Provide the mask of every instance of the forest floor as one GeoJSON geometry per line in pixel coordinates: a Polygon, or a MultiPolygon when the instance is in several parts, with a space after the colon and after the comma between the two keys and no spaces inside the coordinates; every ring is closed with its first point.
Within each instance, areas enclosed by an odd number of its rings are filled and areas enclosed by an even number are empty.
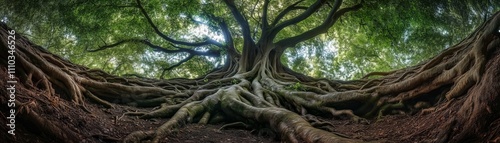
{"type": "MultiPolygon", "coordinates": [[[[66,127],[83,136],[82,143],[109,142],[119,142],[124,137],[134,131],[141,130],[154,130],[168,120],[167,118],[149,119],[141,119],[135,116],[124,116],[123,113],[130,112],[151,111],[152,108],[139,108],[121,105],[115,105],[115,108],[106,108],[100,105],[95,104],[90,101],[86,102],[87,111],[67,100],[61,99],[59,101],[70,106],[51,106],[43,105],[43,111],[37,111],[42,117],[66,127]]],[[[333,125],[335,133],[347,137],[361,139],[365,141],[394,142],[435,142],[432,129],[433,125],[446,123],[447,119],[437,112],[433,112],[429,114],[397,115],[390,115],[382,117],[377,120],[371,120],[369,124],[363,124],[343,119],[322,119],[333,125]],[[414,132],[417,131],[422,131],[423,128],[426,132],[414,132]]],[[[163,142],[223,143],[269,143],[280,142],[278,137],[272,133],[266,132],[253,132],[249,130],[233,128],[219,130],[224,125],[206,125],[190,124],[172,132],[163,142]]],[[[8,112],[2,111],[1,125],[0,128],[1,132],[0,141],[28,143],[51,142],[60,142],[53,140],[51,136],[24,121],[22,116],[16,118],[16,134],[15,138],[7,133],[8,130],[6,117],[8,112]]],[[[17,90],[24,97],[32,97],[41,92],[23,90],[21,85],[17,90]]],[[[20,101],[29,101],[29,99],[20,99],[20,101]]],[[[437,105],[438,108],[444,105],[437,105]]]]}

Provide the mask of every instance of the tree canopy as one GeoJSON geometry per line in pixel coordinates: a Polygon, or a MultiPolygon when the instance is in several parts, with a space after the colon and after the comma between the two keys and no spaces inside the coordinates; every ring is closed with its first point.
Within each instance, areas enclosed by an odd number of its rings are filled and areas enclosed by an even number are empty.
{"type": "MultiPolygon", "coordinates": [[[[401,115],[408,117],[394,121],[412,121],[414,132],[390,141],[407,142],[425,136],[425,142],[485,142],[498,139],[500,128],[500,74],[500,17],[499,2],[491,0],[454,2],[446,0],[421,1],[357,0],[273,0],[251,1],[230,0],[144,1],[140,0],[115,2],[74,0],[61,2],[1,2],[8,8],[1,11],[2,21],[0,29],[1,44],[0,61],[0,74],[7,82],[0,82],[0,86],[19,87],[20,92],[7,88],[1,88],[0,93],[12,96],[0,96],[0,100],[20,107],[0,107],[9,109],[37,127],[62,141],[75,142],[85,138],[102,137],[104,132],[85,132],[78,130],[84,123],[80,122],[93,113],[106,112],[113,115],[115,124],[122,116],[138,116],[142,119],[169,118],[158,127],[133,130],[111,140],[127,142],[161,142],[175,129],[191,123],[206,124],[224,124],[220,129],[237,125],[258,130],[265,128],[287,142],[350,142],[383,141],[384,137],[369,138],[351,134],[357,131],[336,131],[335,127],[344,125],[331,123],[337,120],[346,120],[352,124],[368,126],[386,118],[401,115]],[[73,116],[64,113],[69,110],[90,113],[73,116]],[[114,114],[106,109],[120,108],[114,114]],[[78,119],[59,122],[63,118],[78,119]]],[[[101,118],[99,124],[110,123],[110,118],[101,118]]]]}
{"type": "MultiPolygon", "coordinates": [[[[310,76],[340,79],[351,79],[375,71],[388,71],[416,64],[437,54],[445,48],[449,47],[471,32],[473,28],[499,9],[499,2],[492,0],[444,1],[375,1],[365,0],[363,8],[356,12],[346,14],[326,33],[295,45],[296,48],[287,49],[281,61],[294,70],[310,76]]],[[[0,11],[3,21],[54,53],[61,55],[73,62],[119,75],[136,75],[153,78],[198,77],[224,64],[226,51],[214,45],[206,45],[186,48],[201,52],[212,51],[220,54],[210,55],[190,54],[186,52],[161,52],[141,42],[126,42],[109,49],[89,52],[103,46],[118,43],[123,40],[138,39],[147,40],[152,44],[171,50],[177,50],[178,45],[164,40],[158,35],[134,1],[86,1],[73,0],[69,1],[49,2],[2,1],[6,8],[0,11]]],[[[144,10],[161,33],[179,41],[198,42],[210,39],[220,44],[226,44],[223,31],[217,21],[223,20],[233,36],[236,49],[241,51],[243,40],[237,21],[233,19],[224,3],[211,0],[189,0],[187,1],[147,1],[141,2],[144,10]]],[[[300,14],[316,1],[311,0],[289,1],[273,0],[268,2],[267,22],[272,25],[276,25],[300,14]]],[[[263,12],[265,1],[235,1],[235,6],[249,23],[252,39],[257,40],[262,34],[263,12]]],[[[278,33],[276,40],[301,33],[320,24],[334,3],[328,1],[328,6],[319,9],[303,21],[287,27],[278,33]]],[[[358,1],[344,1],[343,7],[355,5],[358,1]]]]}

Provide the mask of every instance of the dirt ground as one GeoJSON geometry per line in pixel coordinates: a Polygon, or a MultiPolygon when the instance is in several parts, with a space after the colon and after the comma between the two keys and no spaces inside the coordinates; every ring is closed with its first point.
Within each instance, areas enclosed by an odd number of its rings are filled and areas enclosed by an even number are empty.
{"type": "MultiPolygon", "coordinates": [[[[86,102],[87,111],[69,101],[62,99],[59,100],[59,105],[69,105],[67,106],[51,106],[51,103],[35,102],[31,97],[39,98],[41,91],[31,91],[19,85],[17,100],[28,105],[40,104],[36,106],[43,108],[35,109],[38,114],[52,122],[57,123],[83,136],[82,143],[108,143],[119,142],[124,137],[134,131],[155,129],[169,119],[140,119],[134,116],[124,116],[123,113],[130,112],[150,111],[152,108],[138,108],[120,105],[115,105],[115,108],[105,108],[90,101],[86,102]]],[[[412,115],[393,115],[385,116],[377,120],[371,120],[369,124],[360,124],[349,120],[335,119],[321,119],[330,122],[333,126],[333,133],[351,138],[361,139],[368,142],[373,141],[394,143],[399,142],[437,142],[436,135],[432,129],[448,121],[446,116],[454,113],[431,112],[433,113],[425,114],[416,113],[412,115]]],[[[231,128],[220,130],[221,125],[206,125],[190,124],[174,131],[165,138],[164,142],[185,143],[275,143],[280,142],[278,136],[271,133],[263,134],[262,132],[231,128]]],[[[28,121],[24,120],[22,115],[16,116],[16,124],[15,137],[7,133],[7,106],[3,97],[1,109],[1,131],[0,142],[40,143],[63,142],[54,139],[44,131],[40,130],[28,121]]],[[[500,137],[493,137],[500,134],[500,121],[495,121],[492,126],[481,138],[492,138],[495,140],[481,140],[480,142],[500,142],[500,137]]],[[[0,93],[6,93],[5,88],[1,88],[0,93]]],[[[0,83],[0,86],[5,86],[5,83],[0,83]]],[[[471,140],[471,142],[479,142],[476,140],[471,140]]],[[[445,105],[437,105],[438,108],[445,105]]]]}

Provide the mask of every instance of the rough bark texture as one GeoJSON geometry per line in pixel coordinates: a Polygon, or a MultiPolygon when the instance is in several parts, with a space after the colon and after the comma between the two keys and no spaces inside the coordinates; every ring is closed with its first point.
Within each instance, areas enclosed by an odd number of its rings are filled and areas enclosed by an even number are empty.
{"type": "MultiPolygon", "coordinates": [[[[69,100],[85,109],[86,104],[101,104],[112,109],[115,104],[145,107],[161,107],[149,112],[130,112],[125,114],[145,118],[171,118],[167,122],[153,130],[137,131],[123,138],[123,142],[139,142],[143,141],[160,142],[173,129],[190,123],[211,124],[225,122],[228,126],[243,124],[256,128],[264,126],[271,129],[287,142],[364,142],[327,130],[333,125],[324,123],[317,117],[338,119],[347,118],[362,123],[369,123],[384,115],[396,113],[441,114],[445,117],[448,123],[416,131],[415,134],[429,132],[435,135],[429,142],[464,142],[481,139],[494,139],[494,134],[490,137],[478,136],[498,127],[499,116],[500,62],[500,39],[499,35],[500,14],[497,13],[463,41],[447,49],[437,56],[422,64],[395,71],[382,73],[373,73],[366,76],[380,75],[379,77],[349,81],[342,81],[312,78],[292,71],[281,64],[279,58],[286,48],[294,45],[295,38],[306,39],[321,33],[321,28],[277,43],[262,40],[256,43],[245,38],[242,56],[230,53],[226,65],[198,79],[175,79],[163,80],[121,77],[110,75],[102,71],[79,66],[48,52],[41,47],[32,43],[26,38],[16,34],[16,74],[18,85],[34,90],[43,91],[42,94],[22,94],[17,102],[18,114],[41,129],[64,141],[78,141],[81,136],[44,118],[37,113],[42,108],[52,108],[63,111],[66,105],[60,104],[59,100],[69,100]],[[92,99],[93,103],[86,103],[87,99],[92,99]]],[[[9,27],[2,24],[0,33],[2,44],[0,48],[0,65],[5,76],[7,64],[9,27]]],[[[329,21],[325,21],[324,27],[334,23],[345,9],[337,10],[340,4],[336,2],[329,21]]],[[[242,27],[248,27],[237,10],[230,9],[242,27]]],[[[278,25],[262,36],[271,39],[282,26],[278,25]]],[[[229,8],[235,7],[231,1],[225,1],[229,8]]],[[[9,100],[4,96],[0,96],[3,104],[9,100]]],[[[7,96],[7,91],[3,88],[0,93],[7,96]]],[[[300,17],[282,25],[292,24],[300,17]]],[[[243,28],[243,36],[249,36],[247,31],[243,28]]]]}

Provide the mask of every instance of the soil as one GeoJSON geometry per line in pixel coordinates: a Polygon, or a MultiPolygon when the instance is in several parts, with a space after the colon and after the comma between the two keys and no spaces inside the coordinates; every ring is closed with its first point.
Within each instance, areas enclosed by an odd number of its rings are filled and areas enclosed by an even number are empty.
{"type": "MultiPolygon", "coordinates": [[[[151,111],[153,108],[139,108],[115,104],[115,108],[106,108],[101,105],[94,104],[92,101],[86,101],[86,109],[74,104],[68,100],[60,99],[58,105],[53,105],[49,103],[35,103],[33,99],[44,92],[40,91],[30,91],[21,85],[16,88],[18,95],[17,100],[28,105],[39,104],[37,109],[33,109],[40,115],[48,120],[61,125],[81,135],[83,139],[81,143],[107,143],[120,142],[122,138],[134,131],[141,130],[154,130],[168,120],[168,118],[146,119],[141,119],[135,116],[122,115],[126,112],[132,112],[151,111]]],[[[446,116],[454,113],[441,113],[449,110],[438,111],[427,114],[416,113],[412,115],[405,114],[384,116],[376,120],[371,120],[369,124],[364,124],[342,119],[319,119],[328,122],[335,127],[331,130],[337,134],[343,136],[360,139],[365,141],[394,142],[436,142],[436,135],[433,131],[434,127],[444,124],[447,120],[446,116]]],[[[254,131],[235,128],[219,129],[224,125],[209,125],[189,124],[181,128],[174,130],[165,138],[164,142],[185,143],[191,142],[196,143],[275,143],[280,142],[279,137],[271,133],[267,133],[260,131],[254,131]]],[[[45,132],[38,129],[28,121],[23,120],[23,115],[16,115],[16,121],[15,136],[6,133],[10,129],[6,126],[8,113],[5,101],[2,101],[0,121],[2,125],[0,128],[2,133],[0,137],[0,142],[39,143],[64,142],[56,140],[45,132]]],[[[491,137],[491,135],[500,135],[499,121],[493,122],[492,128],[484,134],[483,138],[495,139],[486,142],[500,142],[500,137],[491,137]]],[[[2,88],[0,93],[6,93],[5,88],[2,88]]],[[[446,105],[437,105],[437,109],[446,105]]],[[[454,108],[453,104],[448,108],[454,108]]],[[[6,85],[3,82],[1,86],[6,85]]],[[[458,101],[456,105],[461,104],[458,101]]]]}

